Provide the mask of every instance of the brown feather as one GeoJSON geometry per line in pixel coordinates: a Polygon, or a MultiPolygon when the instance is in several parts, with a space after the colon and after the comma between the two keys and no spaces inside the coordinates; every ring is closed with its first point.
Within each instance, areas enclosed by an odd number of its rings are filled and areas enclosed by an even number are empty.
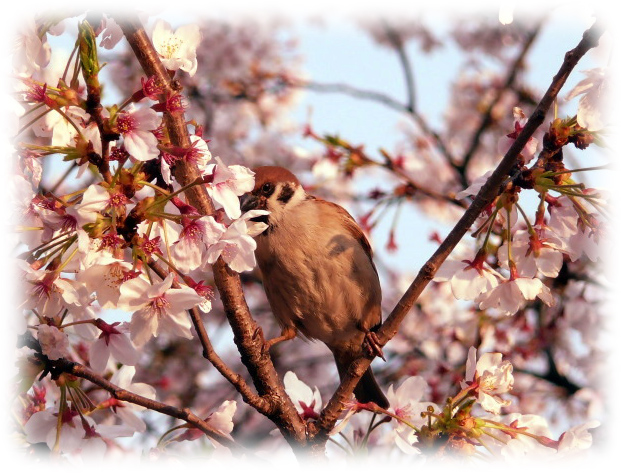
{"type": "Polygon", "coordinates": [[[255,174],[255,185],[254,190],[260,189],[267,182],[275,183],[280,182],[290,182],[299,185],[299,181],[295,175],[286,169],[278,166],[262,166],[252,169],[255,174]]]}
{"type": "Polygon", "coordinates": [[[368,256],[373,268],[377,275],[377,270],[373,261],[373,251],[368,239],[360,227],[350,213],[345,210],[344,208],[337,204],[314,196],[307,196],[334,209],[339,215],[343,217],[343,222],[348,231],[360,244],[368,256]]]}
{"type": "MultiPolygon", "coordinates": [[[[363,354],[363,343],[371,330],[381,323],[381,290],[378,273],[373,261],[373,252],[367,237],[351,215],[339,205],[304,193],[296,177],[286,169],[274,165],[255,168],[255,208],[265,208],[270,211],[268,221],[270,228],[255,238],[257,242],[256,257],[263,276],[266,294],[272,310],[284,333],[296,333],[310,340],[319,340],[326,344],[334,355],[340,378],[346,372],[352,361],[363,354]]],[[[362,377],[354,392],[360,402],[373,401],[385,408],[389,404],[369,368],[362,377]]]]}

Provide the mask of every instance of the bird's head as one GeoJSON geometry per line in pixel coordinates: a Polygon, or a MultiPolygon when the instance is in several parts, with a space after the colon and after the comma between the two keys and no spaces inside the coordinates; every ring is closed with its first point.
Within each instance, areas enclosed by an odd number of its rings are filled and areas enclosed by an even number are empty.
{"type": "Polygon", "coordinates": [[[262,166],[254,169],[255,175],[255,186],[252,192],[246,194],[241,197],[241,205],[242,211],[246,211],[256,209],[269,211],[270,215],[263,216],[252,219],[275,225],[282,217],[286,211],[294,207],[306,198],[306,193],[295,175],[283,167],[275,166],[262,166]]]}

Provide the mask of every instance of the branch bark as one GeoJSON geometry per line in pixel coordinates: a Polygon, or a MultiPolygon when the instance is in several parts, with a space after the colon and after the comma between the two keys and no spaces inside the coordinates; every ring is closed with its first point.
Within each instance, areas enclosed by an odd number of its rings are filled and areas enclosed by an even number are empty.
{"type": "MultiPolygon", "coordinates": [[[[383,345],[395,336],[401,323],[424,289],[434,276],[437,270],[469,229],[486,206],[490,204],[497,195],[501,186],[516,163],[519,154],[529,139],[543,122],[547,113],[571,72],[582,57],[592,48],[596,46],[603,32],[596,23],[584,33],[582,39],[577,46],[566,54],[564,60],[546,92],[516,140],[461,218],[436,251],[423,266],[410,286],[377,332],[381,344],[383,345]]],[[[325,442],[336,422],[345,402],[349,399],[357,382],[372,362],[372,357],[368,356],[358,359],[351,365],[337,390],[324,409],[316,423],[312,425],[311,433],[314,437],[314,441],[320,443],[325,442]]]]}
{"type": "Polygon", "coordinates": [[[187,422],[224,446],[234,449],[240,448],[237,444],[229,438],[209,425],[209,423],[195,415],[188,409],[182,409],[147,398],[119,387],[86,367],[78,363],[64,359],[54,361],[54,368],[64,372],[89,381],[107,391],[116,399],[138,405],[187,422]]]}
{"type": "Polygon", "coordinates": [[[483,133],[493,122],[492,112],[495,107],[500,101],[504,93],[513,86],[517,77],[518,73],[523,66],[526,55],[531,48],[541,28],[541,24],[539,22],[527,36],[518,55],[513,62],[508,74],[502,87],[498,89],[494,98],[490,103],[482,116],[479,126],[475,132],[469,147],[464,156],[461,164],[454,163],[455,167],[459,171],[464,187],[469,186],[465,176],[468,165],[479,147],[483,133]]]}
{"type": "MultiPolygon", "coordinates": [[[[234,334],[234,341],[240,352],[242,361],[248,370],[258,394],[263,400],[264,408],[262,412],[275,423],[289,443],[294,447],[303,447],[306,443],[306,427],[286,393],[283,385],[274,367],[268,352],[264,350],[264,340],[260,328],[251,315],[243,294],[241,282],[238,274],[229,268],[221,258],[212,267],[216,286],[234,334]]],[[[158,55],[140,22],[136,17],[130,17],[119,22],[126,38],[144,71],[147,76],[157,76],[168,94],[177,93],[181,88],[171,77],[159,59],[158,55]]],[[[171,145],[189,149],[190,141],[183,111],[163,113],[171,145]]],[[[203,215],[211,215],[215,212],[212,202],[203,186],[193,186],[185,192],[189,203],[203,215]]],[[[195,181],[200,175],[197,166],[184,160],[180,160],[173,171],[176,179],[183,186],[195,181]]]]}

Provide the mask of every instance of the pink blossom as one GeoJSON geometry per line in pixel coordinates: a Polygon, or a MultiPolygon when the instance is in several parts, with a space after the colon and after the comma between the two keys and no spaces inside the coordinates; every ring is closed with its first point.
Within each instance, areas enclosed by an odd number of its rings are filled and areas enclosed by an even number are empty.
{"type": "Polygon", "coordinates": [[[320,391],[315,387],[314,391],[306,384],[298,378],[295,373],[288,371],[285,375],[283,379],[285,390],[287,394],[291,399],[299,414],[304,420],[311,419],[318,419],[322,406],[322,401],[320,391]]]}
{"type": "Polygon", "coordinates": [[[90,292],[95,292],[97,301],[100,307],[107,309],[116,307],[120,296],[119,288],[126,279],[128,274],[132,268],[131,264],[113,257],[112,255],[106,253],[98,252],[99,257],[92,261],[90,265],[77,274],[76,279],[85,284],[90,292]]]}
{"type": "Polygon", "coordinates": [[[578,223],[578,215],[570,198],[566,196],[561,196],[552,200],[548,204],[548,210],[550,214],[550,220],[548,224],[549,228],[564,241],[566,241],[576,232],[578,223]]]}
{"type": "Polygon", "coordinates": [[[103,17],[102,22],[105,26],[105,27],[101,34],[100,46],[104,48],[109,50],[113,48],[120,40],[124,38],[123,32],[121,28],[112,17],[104,14],[103,17]]]}
{"type": "Polygon", "coordinates": [[[55,317],[65,305],[67,302],[72,303],[77,302],[80,298],[71,284],[66,281],[61,279],[58,272],[39,269],[33,269],[29,264],[22,260],[17,260],[16,264],[23,273],[23,279],[26,284],[26,288],[23,292],[26,297],[24,307],[37,310],[39,314],[50,317],[55,317]]]}
{"type": "MultiPolygon", "coordinates": [[[[537,459],[543,456],[555,455],[555,451],[553,448],[543,445],[535,438],[521,434],[510,436],[502,446],[500,452],[503,457],[508,460],[516,460],[537,455],[537,459]]],[[[549,439],[552,435],[545,419],[538,415],[513,413],[502,417],[504,423],[515,429],[523,429],[530,434],[543,439],[549,439]]]]}
{"type": "Polygon", "coordinates": [[[158,148],[158,140],[152,131],[158,128],[162,119],[155,111],[150,108],[144,108],[136,109],[133,105],[126,111],[120,112],[117,117],[116,124],[118,131],[123,136],[125,148],[133,158],[139,161],[147,161],[158,157],[160,152],[158,148]]]}
{"type": "MultiPolygon", "coordinates": [[[[231,433],[234,427],[233,418],[236,411],[237,405],[236,401],[226,400],[219,406],[217,410],[213,412],[205,419],[208,424],[227,438],[232,439],[231,433]]],[[[194,428],[189,428],[174,440],[179,441],[183,441],[185,440],[192,441],[202,437],[204,433],[198,429],[194,428]]],[[[222,448],[219,443],[212,439],[211,440],[216,448],[222,448]]]]}
{"type": "Polygon", "coordinates": [[[587,76],[575,86],[568,94],[566,99],[570,100],[582,94],[578,105],[577,120],[579,125],[591,131],[596,131],[602,129],[609,121],[609,114],[605,104],[606,97],[609,87],[609,82],[607,70],[603,68],[595,68],[581,72],[587,76]]]}
{"type": "Polygon", "coordinates": [[[77,226],[81,228],[86,224],[95,222],[104,210],[108,208],[111,197],[107,189],[98,184],[91,184],[83,194],[81,202],[67,209],[68,213],[76,218],[77,226]]]}
{"type": "Polygon", "coordinates": [[[454,296],[459,299],[466,300],[475,300],[481,293],[488,292],[499,284],[500,274],[493,270],[485,260],[485,253],[480,251],[473,259],[451,259],[444,262],[435,275],[434,280],[439,281],[449,281],[454,296]]]}
{"type": "Polygon", "coordinates": [[[40,121],[40,127],[36,128],[38,136],[51,136],[51,145],[60,147],[71,146],[75,146],[75,142],[77,135],[76,126],[87,135],[91,138],[94,144],[101,143],[98,130],[96,124],[85,126],[83,124],[88,122],[90,115],[81,108],[76,106],[68,106],[63,109],[64,116],[54,110],[45,115],[42,121],[40,121]],[[68,120],[71,120],[71,124],[68,120]]]}
{"type": "MultiPolygon", "coordinates": [[[[145,423],[137,414],[147,409],[143,407],[132,403],[118,401],[112,397],[107,403],[114,411],[118,417],[122,420],[122,424],[133,432],[144,432],[147,427],[145,423]]],[[[152,400],[156,400],[156,389],[145,383],[133,383],[133,377],[135,376],[136,370],[134,366],[123,366],[111,377],[110,381],[121,388],[152,400]]]]}
{"type": "MultiPolygon", "coordinates": [[[[534,278],[538,272],[547,277],[556,277],[562,266],[563,262],[563,253],[559,250],[563,245],[562,241],[550,232],[546,232],[545,236],[540,237],[536,234],[529,234],[529,232],[524,230],[517,230],[513,236],[511,244],[512,259],[517,268],[518,273],[524,277],[529,278],[534,278]]],[[[498,256],[501,266],[505,268],[509,268],[508,256],[508,245],[506,241],[498,250],[498,256]]]]}
{"type": "Polygon", "coordinates": [[[411,426],[421,427],[426,423],[426,419],[420,415],[430,406],[437,411],[439,406],[422,400],[428,389],[426,381],[421,376],[412,376],[405,379],[395,391],[394,385],[390,385],[386,394],[390,404],[389,410],[401,419],[389,436],[395,443],[399,449],[408,454],[417,454],[421,451],[412,445],[419,441],[416,432],[411,426]]]}
{"type": "Polygon", "coordinates": [[[119,321],[112,324],[108,324],[100,319],[96,319],[96,326],[101,330],[101,334],[97,340],[90,345],[89,350],[89,359],[91,367],[96,371],[103,372],[107,365],[111,354],[115,360],[125,365],[135,365],[138,360],[138,353],[132,344],[127,334],[129,330],[126,323],[121,325],[119,321]]]}
{"type": "Polygon", "coordinates": [[[199,44],[201,38],[198,25],[188,25],[180,27],[173,33],[170,24],[162,20],[158,20],[155,25],[152,34],[153,45],[158,53],[163,64],[168,70],[175,70],[180,69],[187,72],[190,76],[194,75],[197,69],[196,49],[199,44]]]}
{"type": "Polygon", "coordinates": [[[206,419],[207,423],[217,430],[226,437],[232,439],[230,434],[234,428],[233,417],[236,411],[237,403],[233,400],[226,400],[206,419]]]}
{"type": "Polygon", "coordinates": [[[38,33],[36,24],[32,16],[20,24],[20,27],[14,47],[13,62],[14,73],[29,75],[45,67],[50,62],[51,50],[46,34],[42,38],[38,33]]]}
{"type": "Polygon", "coordinates": [[[42,324],[38,328],[38,338],[42,351],[42,353],[52,360],[69,357],[69,342],[66,334],[54,326],[42,324]]]}
{"type": "MultiPolygon", "coordinates": [[[[209,150],[207,142],[197,135],[191,135],[190,138],[191,142],[191,146],[185,155],[185,159],[196,164],[201,175],[209,174],[208,163],[211,160],[212,156],[209,150]]],[[[163,150],[160,163],[162,176],[167,184],[172,184],[173,178],[172,180],[171,167],[182,157],[178,156],[175,156],[163,150]]]]}
{"type": "MultiPolygon", "coordinates": [[[[85,447],[86,442],[89,440],[100,443],[105,449],[105,445],[102,439],[92,436],[87,439],[87,432],[78,412],[72,409],[65,408],[63,413],[59,414],[57,406],[33,414],[24,427],[24,431],[26,435],[26,440],[32,444],[45,442],[50,450],[54,449],[58,440],[58,448],[61,453],[73,453],[78,451],[85,447]],[[60,427],[60,436],[58,433],[59,415],[61,416],[60,427]]],[[[85,418],[86,426],[90,431],[96,423],[90,418],[85,418]]]]}
{"type": "Polygon", "coordinates": [[[185,272],[193,271],[205,263],[207,255],[207,244],[217,241],[218,237],[225,231],[224,225],[217,223],[211,216],[196,218],[188,218],[183,221],[183,228],[179,235],[179,239],[172,245],[171,252],[174,258],[177,268],[185,272]]]}
{"type": "Polygon", "coordinates": [[[502,354],[498,353],[485,353],[476,362],[476,349],[472,346],[469,351],[466,366],[466,377],[463,387],[470,386],[476,394],[479,402],[483,408],[489,412],[496,414],[500,414],[500,407],[510,405],[510,400],[503,400],[499,395],[507,393],[512,389],[514,380],[512,373],[513,367],[509,361],[502,361],[502,354]]]}
{"type": "Polygon", "coordinates": [[[562,434],[559,440],[559,444],[558,449],[559,453],[568,453],[573,451],[586,449],[591,447],[592,441],[592,435],[589,430],[600,426],[600,422],[593,420],[571,428],[562,434]]]}
{"type": "Polygon", "coordinates": [[[215,157],[216,164],[213,169],[213,181],[205,186],[210,196],[216,205],[223,209],[229,218],[234,219],[239,218],[241,214],[239,196],[251,191],[254,186],[254,173],[247,168],[239,165],[226,166],[219,157],[215,157]]]}
{"type": "Polygon", "coordinates": [[[119,307],[133,312],[130,324],[131,340],[138,346],[142,346],[153,336],[158,336],[164,333],[180,336],[186,338],[192,338],[191,323],[186,311],[202,302],[202,298],[193,290],[186,286],[176,289],[171,288],[174,276],[171,272],[162,282],[151,284],[144,277],[137,277],[126,282],[120,286],[119,307]]]}
{"type": "Polygon", "coordinates": [[[212,264],[221,256],[231,269],[238,272],[249,271],[253,269],[256,265],[256,261],[254,251],[256,248],[256,243],[253,237],[264,230],[268,226],[260,222],[251,222],[250,219],[259,214],[265,214],[265,211],[251,211],[245,213],[243,217],[236,220],[218,237],[216,242],[212,243],[208,248],[207,253],[207,263],[212,264]]]}
{"type": "Polygon", "coordinates": [[[462,199],[469,196],[476,196],[492,174],[493,170],[489,170],[484,174],[476,178],[469,187],[457,193],[455,196],[458,199],[462,199]]]}
{"type": "Polygon", "coordinates": [[[583,255],[584,255],[592,261],[595,262],[599,260],[602,247],[602,232],[600,228],[593,228],[586,226],[579,226],[576,232],[569,238],[568,245],[568,252],[571,260],[575,261],[583,255]]]}
{"type": "MultiPolygon", "coordinates": [[[[498,151],[500,155],[504,156],[520,134],[527,121],[527,117],[520,108],[516,107],[513,109],[514,123],[514,130],[499,140],[498,145],[498,151]]],[[[535,155],[538,145],[538,140],[531,136],[524,147],[521,152],[524,164],[528,164],[535,155]]]]}
{"type": "Polygon", "coordinates": [[[543,284],[541,280],[536,278],[516,277],[504,280],[497,286],[488,291],[481,294],[475,301],[481,310],[494,309],[503,315],[512,315],[522,308],[527,301],[537,298],[541,299],[546,305],[550,306],[554,304],[554,298],[549,288],[543,284]]]}

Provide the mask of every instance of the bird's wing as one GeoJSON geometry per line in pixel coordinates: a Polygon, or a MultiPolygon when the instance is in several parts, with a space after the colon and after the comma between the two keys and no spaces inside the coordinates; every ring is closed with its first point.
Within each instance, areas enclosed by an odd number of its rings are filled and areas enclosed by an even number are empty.
{"type": "Polygon", "coordinates": [[[308,196],[324,205],[326,205],[339,214],[343,219],[346,228],[353,237],[358,241],[368,257],[376,273],[378,272],[373,261],[373,250],[365,234],[355,220],[344,208],[337,204],[314,196],[308,196]]]}

